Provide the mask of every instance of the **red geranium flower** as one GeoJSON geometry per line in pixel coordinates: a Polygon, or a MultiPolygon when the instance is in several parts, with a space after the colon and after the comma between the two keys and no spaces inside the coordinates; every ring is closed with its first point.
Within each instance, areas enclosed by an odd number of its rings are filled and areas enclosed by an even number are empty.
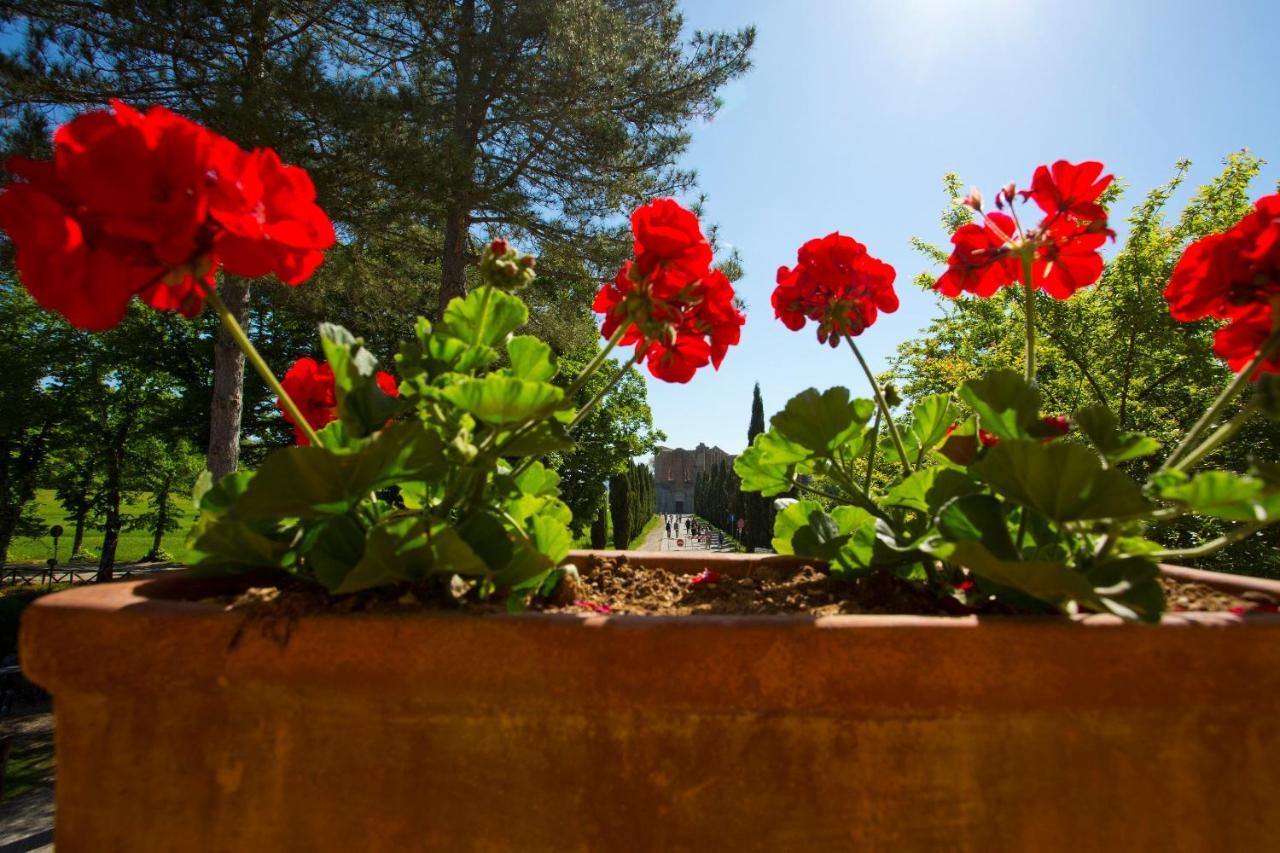
{"type": "MultiPolygon", "coordinates": [[[[1215,332],[1213,347],[1215,353],[1226,361],[1232,370],[1237,372],[1243,369],[1255,359],[1269,339],[1279,332],[1275,316],[1276,308],[1269,304],[1256,304],[1240,310],[1234,318],[1215,332]]],[[[1271,355],[1260,363],[1256,369],[1253,379],[1265,372],[1280,372],[1280,351],[1273,351],[1271,355]]]]}
{"type": "MultiPolygon", "coordinates": [[[[308,424],[314,430],[318,430],[337,419],[337,401],[335,376],[330,365],[320,363],[309,357],[304,357],[294,363],[281,380],[284,390],[297,406],[308,424]]],[[[375,375],[376,383],[383,392],[394,397],[399,395],[397,382],[391,374],[380,371],[375,375]]],[[[294,420],[281,401],[277,401],[277,406],[286,420],[293,425],[296,444],[305,446],[310,443],[305,433],[294,420]]]]}
{"type": "Polygon", "coordinates": [[[709,268],[711,257],[693,214],[668,199],[660,199],[638,210],[632,218],[637,260],[626,262],[613,279],[602,286],[593,303],[593,311],[603,314],[602,336],[610,340],[622,328],[619,346],[636,346],[637,355],[645,359],[651,375],[669,382],[688,382],[700,367],[711,364],[718,369],[729,347],[738,343],[745,318],[734,304],[735,293],[724,272],[709,268]]]}
{"type": "Polygon", "coordinates": [[[980,193],[968,195],[963,202],[984,217],[984,223],[966,223],[951,237],[954,249],[934,288],[944,295],[956,298],[964,291],[987,299],[1001,288],[1022,281],[1024,258],[1030,258],[1032,286],[1058,299],[1066,299],[1080,289],[1098,281],[1104,265],[1098,250],[1113,233],[1107,226],[1106,212],[1096,201],[1113,179],[1110,175],[1099,177],[1104,166],[1092,161],[1076,165],[1059,160],[1051,167],[1039,166],[1034,173],[1031,189],[1015,193],[1011,185],[996,196],[1000,207],[1007,201],[1012,209],[1015,194],[1034,201],[1046,215],[1034,229],[1022,229],[1016,217],[999,212],[982,212],[980,193]]]}
{"type": "Polygon", "coordinates": [[[81,328],[100,331],[118,325],[134,295],[152,307],[193,316],[201,310],[205,292],[212,288],[219,252],[227,252],[231,271],[255,276],[274,269],[288,283],[298,283],[310,274],[334,239],[331,224],[314,202],[314,193],[303,171],[281,165],[272,151],[245,153],[233,143],[159,106],[141,113],[118,101],[110,109],[85,113],[55,131],[53,161],[39,162],[15,156],[5,165],[16,179],[0,195],[0,225],[14,241],[20,279],[36,301],[81,328]]]}
{"type": "Polygon", "coordinates": [[[659,271],[671,274],[679,285],[703,275],[710,266],[712,259],[711,247],[702,233],[696,215],[683,207],[673,199],[662,198],[654,200],[634,210],[631,219],[636,264],[642,276],[653,279],[659,271]]]}
{"type": "Polygon", "coordinates": [[[1009,246],[1012,235],[1017,234],[1013,219],[1003,213],[993,212],[986,216],[986,224],[968,223],[958,228],[952,238],[954,248],[947,269],[935,284],[935,289],[944,295],[955,298],[965,291],[986,299],[992,296],[1001,288],[1018,281],[1021,271],[1018,258],[1013,255],[1009,246]]]}
{"type": "Polygon", "coordinates": [[[1069,433],[1071,428],[1071,420],[1065,416],[1045,416],[1040,419],[1040,423],[1042,427],[1042,433],[1047,433],[1046,437],[1042,440],[1049,441],[1069,433]]]}
{"type": "Polygon", "coordinates": [[[1046,238],[1036,250],[1032,274],[1034,287],[1043,290],[1056,299],[1065,300],[1077,291],[1097,281],[1101,275],[1104,263],[1098,251],[1106,241],[1108,234],[1107,230],[1096,230],[1094,225],[1077,225],[1063,220],[1060,226],[1050,230],[1046,238]]]}
{"type": "Polygon", "coordinates": [[[1034,171],[1031,189],[1020,193],[1025,198],[1029,198],[1047,214],[1051,216],[1068,215],[1083,222],[1106,221],[1107,212],[1097,203],[1097,199],[1113,180],[1111,175],[1102,176],[1103,164],[1095,161],[1088,161],[1074,165],[1065,160],[1059,160],[1050,167],[1040,166],[1034,171]]]}
{"type": "Polygon", "coordinates": [[[1179,259],[1165,291],[1171,314],[1177,320],[1187,322],[1207,318],[1229,319],[1258,305],[1271,303],[1280,297],[1280,193],[1257,200],[1254,211],[1226,232],[1207,236],[1191,244],[1179,259]]]}
{"type": "Polygon", "coordinates": [[[798,263],[794,268],[780,267],[777,273],[777,286],[771,297],[776,316],[790,329],[799,330],[811,319],[818,324],[818,340],[836,347],[843,337],[859,335],[876,321],[879,311],[890,313],[897,310],[900,303],[892,285],[897,274],[892,266],[869,255],[865,246],[851,237],[834,232],[823,238],[808,241],[798,251],[798,263]]]}
{"type": "Polygon", "coordinates": [[[250,278],[273,273],[286,284],[295,285],[307,279],[323,260],[323,251],[333,245],[336,238],[331,222],[315,202],[315,189],[305,170],[282,163],[274,151],[265,149],[242,155],[238,198],[231,205],[213,207],[213,217],[223,228],[216,241],[216,249],[225,269],[250,278]]]}
{"type": "Polygon", "coordinates": [[[690,579],[691,585],[697,585],[717,583],[723,579],[720,573],[707,569],[704,570],[690,579]]]}

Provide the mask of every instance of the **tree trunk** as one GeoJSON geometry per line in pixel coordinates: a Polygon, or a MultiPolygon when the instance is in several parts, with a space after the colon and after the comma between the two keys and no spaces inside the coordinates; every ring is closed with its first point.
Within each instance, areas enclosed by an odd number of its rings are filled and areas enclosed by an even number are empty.
{"type": "Polygon", "coordinates": [[[478,126],[474,120],[476,83],[474,79],[476,52],[476,0],[462,0],[458,12],[457,46],[454,61],[456,80],[452,108],[452,135],[449,162],[450,178],[445,186],[449,197],[445,219],[444,242],[438,311],[441,316],[451,299],[465,296],[466,288],[465,278],[470,210],[468,194],[474,180],[474,164],[478,126]]]}
{"type": "Polygon", "coordinates": [[[71,552],[71,558],[73,558],[81,553],[85,532],[87,512],[87,508],[76,513],[75,520],[75,527],[71,552]]]}
{"type": "Polygon", "coordinates": [[[7,553],[13,537],[22,508],[18,506],[0,511],[0,568],[7,563],[7,553]]]}
{"type": "Polygon", "coordinates": [[[120,465],[117,457],[113,456],[109,458],[106,481],[104,488],[106,499],[106,513],[104,538],[98,566],[97,582],[110,582],[113,578],[113,571],[121,524],[121,512],[120,465]]]}
{"type": "Polygon", "coordinates": [[[163,536],[169,520],[169,511],[170,491],[172,487],[173,474],[168,472],[162,482],[161,488],[156,496],[156,520],[153,532],[153,542],[148,556],[153,560],[159,559],[163,536]]]}
{"type": "Polygon", "coordinates": [[[438,309],[441,317],[450,300],[456,297],[460,298],[466,295],[465,271],[467,259],[468,237],[468,212],[464,209],[454,209],[448,216],[445,223],[444,250],[442,261],[441,286],[438,309]]]}
{"type": "MultiPolygon", "coordinates": [[[[240,445],[240,431],[243,403],[243,386],[245,358],[226,328],[220,326],[214,346],[214,375],[207,463],[207,467],[215,481],[237,470],[240,445]]],[[[247,320],[250,290],[248,281],[228,276],[219,291],[229,310],[243,326],[247,320]]]]}

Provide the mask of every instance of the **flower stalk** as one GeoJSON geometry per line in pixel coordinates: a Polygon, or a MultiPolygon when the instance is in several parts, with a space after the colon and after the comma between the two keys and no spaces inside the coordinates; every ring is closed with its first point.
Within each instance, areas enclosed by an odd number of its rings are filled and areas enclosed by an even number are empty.
{"type": "Polygon", "coordinates": [[[273,373],[253,344],[235,317],[214,289],[210,288],[206,293],[206,299],[214,308],[223,326],[227,328],[233,339],[250,364],[277,397],[296,425],[308,439],[313,446],[323,446],[318,434],[314,431],[296,404],[273,373]]]}
{"type": "MultiPolygon", "coordinates": [[[[1185,435],[1179,444],[1162,465],[1160,471],[1185,469],[1188,464],[1189,454],[1194,454],[1196,462],[1209,451],[1196,447],[1195,443],[1224,410],[1249,384],[1260,365],[1280,349],[1280,331],[1275,331],[1260,349],[1256,356],[1240,371],[1219,395],[1185,435]]],[[[1236,417],[1246,415],[1247,409],[1236,417]]]]}
{"type": "Polygon", "coordinates": [[[1035,307],[1033,277],[1033,264],[1031,255],[1025,251],[1022,255],[1022,261],[1025,295],[1024,309],[1026,342],[1025,380],[1030,385],[1034,385],[1036,378],[1035,327],[1035,307]]]}
{"type": "Polygon", "coordinates": [[[892,441],[899,456],[905,476],[914,473],[915,468],[908,457],[903,440],[879,384],[852,337],[846,334],[845,339],[863,370],[872,388],[876,402],[889,430],[892,441]]]}

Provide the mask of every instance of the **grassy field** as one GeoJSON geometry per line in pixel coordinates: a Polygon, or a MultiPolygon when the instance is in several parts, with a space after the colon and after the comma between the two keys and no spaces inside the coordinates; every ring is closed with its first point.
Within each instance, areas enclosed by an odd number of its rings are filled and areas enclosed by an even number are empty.
{"type": "MultiPolygon", "coordinates": [[[[70,555],[73,528],[58,503],[52,490],[39,490],[35,499],[37,512],[46,528],[55,524],[61,524],[65,531],[59,545],[59,559],[65,562],[70,555]]],[[[42,564],[53,555],[52,537],[46,536],[39,538],[17,538],[11,543],[8,556],[9,564],[42,564]]],[[[162,547],[179,561],[184,561],[189,554],[185,544],[186,532],[193,518],[188,496],[175,494],[172,500],[184,513],[179,522],[180,530],[165,534],[162,547]]],[[[124,563],[137,561],[149,551],[152,537],[148,531],[127,531],[121,533],[117,551],[117,562],[124,563]]],[[[102,538],[101,530],[90,529],[86,532],[84,548],[94,555],[100,553],[102,538]]],[[[147,511],[147,495],[142,495],[136,500],[127,504],[123,510],[126,515],[135,515],[147,511]]]]}

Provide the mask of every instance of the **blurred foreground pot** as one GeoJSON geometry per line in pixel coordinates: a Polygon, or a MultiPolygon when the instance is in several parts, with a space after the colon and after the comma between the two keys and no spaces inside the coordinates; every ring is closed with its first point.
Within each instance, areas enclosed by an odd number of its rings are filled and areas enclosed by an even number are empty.
{"type": "MultiPolygon", "coordinates": [[[[899,850],[1261,850],[1275,847],[1280,822],[1280,616],[1174,613],[1160,627],[1124,625],[1111,618],[726,617],[326,615],[266,626],[197,601],[210,587],[192,579],[166,578],[71,589],[36,601],[21,626],[24,668],[56,701],[58,851],[128,850],[785,850],[853,848],[899,850]]],[[[677,570],[742,574],[769,557],[629,554],[677,570]]],[[[1191,572],[1210,584],[1280,593],[1277,582],[1191,572]]]]}

